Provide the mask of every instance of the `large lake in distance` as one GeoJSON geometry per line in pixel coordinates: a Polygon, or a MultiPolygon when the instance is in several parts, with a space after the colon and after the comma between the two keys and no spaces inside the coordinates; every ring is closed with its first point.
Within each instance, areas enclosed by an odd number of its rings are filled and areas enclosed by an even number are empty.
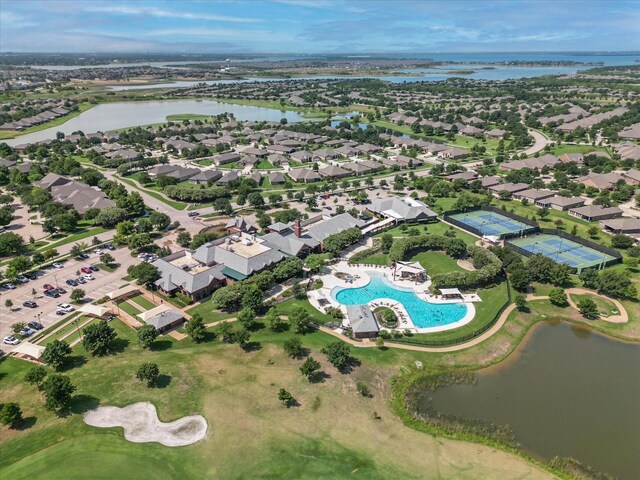
{"type": "Polygon", "coordinates": [[[232,113],[237,120],[243,120],[279,122],[282,118],[286,118],[289,122],[297,122],[302,120],[301,114],[291,111],[282,111],[267,108],[230,104],[207,100],[198,101],[194,100],[173,100],[159,101],[124,102],[107,103],[98,105],[65,122],[64,124],[4,141],[12,146],[25,143],[32,143],[55,138],[57,132],[62,132],[67,135],[79,130],[87,133],[104,132],[124,128],[165,122],[168,115],[179,114],[191,114],[214,115],[225,113],[232,113]]]}

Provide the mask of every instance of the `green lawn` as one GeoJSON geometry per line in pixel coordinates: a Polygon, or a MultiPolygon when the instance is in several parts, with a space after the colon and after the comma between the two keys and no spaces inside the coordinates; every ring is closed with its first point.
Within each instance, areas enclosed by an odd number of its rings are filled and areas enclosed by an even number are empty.
{"type": "Polygon", "coordinates": [[[109,230],[102,227],[96,227],[94,228],[86,229],[81,232],[70,235],[64,235],[62,240],[57,241],[53,242],[46,245],[37,249],[37,251],[45,251],[49,249],[54,249],[67,244],[76,242],[92,237],[97,236],[109,230]]]}
{"type": "Polygon", "coordinates": [[[213,322],[237,317],[237,312],[225,312],[218,310],[214,310],[211,300],[206,300],[201,303],[190,308],[186,311],[189,315],[193,316],[195,314],[201,315],[205,323],[209,323],[213,322]]]}
{"type": "Polygon", "coordinates": [[[282,315],[288,315],[296,309],[301,307],[309,313],[313,321],[323,324],[329,322],[336,320],[332,317],[320,312],[310,304],[308,300],[303,300],[291,299],[277,305],[278,312],[282,315]]]}
{"type": "Polygon", "coordinates": [[[133,301],[133,302],[140,306],[145,310],[150,310],[158,306],[156,305],[141,295],[137,295],[129,299],[133,301]]]}
{"type": "Polygon", "coordinates": [[[612,153],[606,148],[604,147],[596,147],[589,145],[571,145],[563,144],[561,145],[557,145],[552,149],[552,153],[557,156],[567,153],[581,153],[585,154],[590,153],[596,151],[604,151],[610,154],[612,153]]]}
{"type": "Polygon", "coordinates": [[[62,339],[65,335],[69,334],[73,330],[78,328],[75,321],[76,319],[79,326],[82,322],[83,318],[78,318],[78,312],[64,318],[62,322],[55,325],[59,326],[63,322],[70,322],[55,333],[51,335],[39,344],[45,346],[54,341],[62,339]]]}
{"type": "Polygon", "coordinates": [[[458,266],[456,259],[450,257],[443,252],[433,251],[428,251],[417,254],[411,258],[411,261],[418,261],[427,271],[429,276],[454,271],[463,271],[463,269],[458,266]]]}
{"type": "Polygon", "coordinates": [[[119,308],[135,318],[137,318],[138,314],[142,313],[143,309],[138,309],[131,304],[124,301],[117,303],[118,307],[119,308]]]}
{"type": "Polygon", "coordinates": [[[609,300],[596,295],[582,294],[571,294],[570,296],[576,305],[581,301],[586,299],[590,299],[594,301],[598,307],[598,311],[601,315],[605,316],[609,316],[620,313],[617,308],[613,302],[609,300]]]}
{"type": "Polygon", "coordinates": [[[259,169],[270,170],[275,168],[273,164],[267,160],[263,159],[261,159],[255,166],[256,169],[259,169]]]}
{"type": "Polygon", "coordinates": [[[440,221],[437,222],[421,224],[407,225],[405,229],[402,225],[388,230],[374,236],[378,238],[385,234],[390,234],[395,237],[400,237],[407,236],[413,229],[417,229],[419,234],[443,235],[446,231],[452,231],[455,233],[456,237],[461,239],[468,245],[474,245],[478,240],[478,238],[458,228],[440,221]]]}
{"type": "Polygon", "coordinates": [[[187,208],[189,204],[177,201],[172,200],[163,195],[158,192],[144,188],[141,190],[137,183],[128,178],[114,175],[118,179],[131,186],[142,191],[152,197],[178,210],[183,210],[187,208]]]}
{"type": "Polygon", "coordinates": [[[364,264],[377,265],[386,266],[388,263],[388,255],[384,253],[375,253],[364,258],[356,263],[360,264],[364,264]]]}

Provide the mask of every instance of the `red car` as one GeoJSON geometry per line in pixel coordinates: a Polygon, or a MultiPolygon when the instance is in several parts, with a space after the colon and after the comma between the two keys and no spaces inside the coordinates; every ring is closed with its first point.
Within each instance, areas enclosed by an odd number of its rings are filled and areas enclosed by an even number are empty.
{"type": "Polygon", "coordinates": [[[93,273],[93,271],[88,267],[83,267],[80,269],[82,273],[89,274],[93,273]]]}
{"type": "Polygon", "coordinates": [[[68,292],[63,288],[61,287],[58,287],[57,290],[59,294],[64,294],[68,292]]]}
{"type": "Polygon", "coordinates": [[[54,290],[55,288],[55,287],[49,284],[46,284],[43,286],[44,290],[54,290]]]}

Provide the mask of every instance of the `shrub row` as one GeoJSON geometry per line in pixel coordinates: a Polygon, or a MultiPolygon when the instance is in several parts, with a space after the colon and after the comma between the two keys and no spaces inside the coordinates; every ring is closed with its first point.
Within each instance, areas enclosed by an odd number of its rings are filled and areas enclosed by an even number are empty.
{"type": "Polygon", "coordinates": [[[182,187],[177,185],[168,185],[162,191],[170,198],[175,200],[191,202],[202,202],[213,201],[219,198],[227,197],[229,196],[228,192],[221,188],[216,188],[198,189],[186,187],[182,187]]]}

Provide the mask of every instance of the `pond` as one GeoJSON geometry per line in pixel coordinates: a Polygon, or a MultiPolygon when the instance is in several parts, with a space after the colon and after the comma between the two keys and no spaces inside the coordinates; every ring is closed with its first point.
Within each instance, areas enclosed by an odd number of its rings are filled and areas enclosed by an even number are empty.
{"type": "MultiPolygon", "coordinates": [[[[563,322],[541,324],[525,344],[509,359],[501,364],[479,371],[476,385],[456,385],[439,388],[436,392],[427,392],[425,398],[431,397],[434,410],[470,418],[484,419],[499,424],[508,424],[526,452],[546,460],[556,455],[573,457],[597,470],[615,475],[622,479],[636,479],[640,471],[640,416],[638,409],[640,402],[640,346],[618,342],[563,322]]],[[[421,408],[426,408],[427,400],[421,399],[421,408]]]]}
{"type": "Polygon", "coordinates": [[[43,140],[56,138],[56,132],[62,132],[68,135],[79,130],[85,133],[104,132],[124,128],[165,122],[168,115],[179,114],[189,114],[216,115],[224,113],[232,113],[237,120],[267,121],[278,122],[284,117],[290,122],[298,122],[302,120],[302,115],[292,111],[281,111],[274,109],[260,107],[230,104],[206,100],[199,101],[193,100],[168,100],[166,101],[118,102],[98,105],[84,112],[61,125],[17,137],[6,141],[9,145],[16,145],[24,143],[32,143],[43,140]]]}

